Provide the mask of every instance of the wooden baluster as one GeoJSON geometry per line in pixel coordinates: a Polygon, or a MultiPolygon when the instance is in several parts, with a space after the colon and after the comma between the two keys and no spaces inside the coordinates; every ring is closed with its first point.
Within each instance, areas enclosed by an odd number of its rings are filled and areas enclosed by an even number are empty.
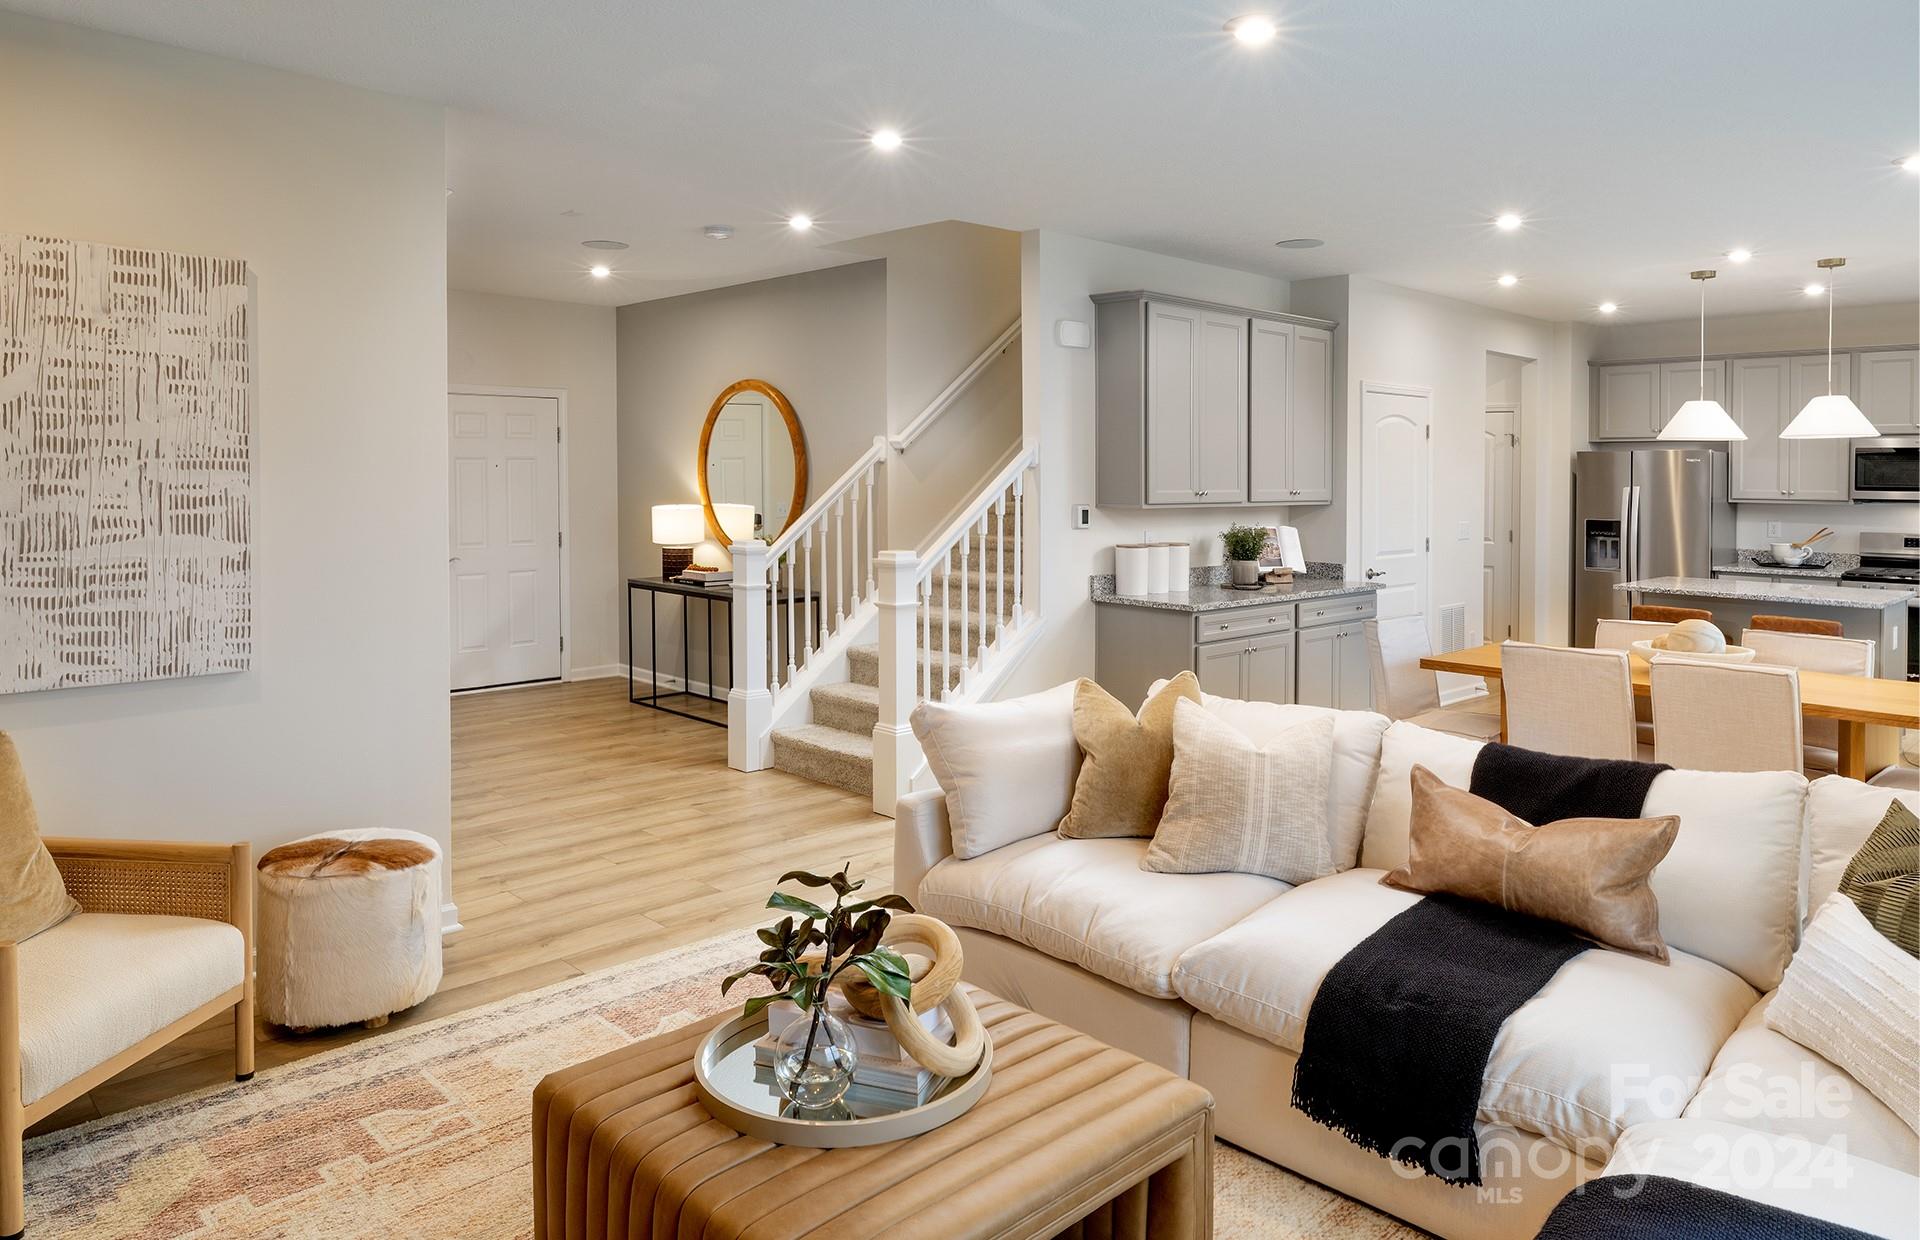
{"type": "MultiPolygon", "coordinates": [[[[960,582],[958,655],[961,666],[962,688],[970,684],[968,657],[968,623],[970,612],[968,601],[968,566],[972,532],[970,528],[962,534],[960,545],[960,582]]],[[[951,646],[956,639],[949,614],[944,640],[951,646]]]]}
{"type": "Polygon", "coordinates": [[[995,513],[998,540],[996,544],[995,596],[996,644],[1004,640],[1004,632],[1006,620],[1005,593],[1007,543],[1006,538],[1006,496],[1004,491],[996,498],[995,513]]]}
{"type": "Polygon", "coordinates": [[[874,563],[877,553],[874,530],[874,488],[879,464],[877,462],[868,466],[865,477],[866,521],[866,590],[868,599],[872,599],[876,591],[874,563]]]}
{"type": "Polygon", "coordinates": [[[835,503],[835,539],[837,546],[837,556],[835,578],[836,610],[836,631],[844,624],[848,609],[846,605],[847,583],[850,579],[846,539],[848,528],[853,518],[848,511],[849,498],[855,493],[851,488],[835,503]]]}
{"type": "Polygon", "coordinates": [[[987,553],[990,527],[988,511],[982,510],[979,527],[982,546],[982,553],[980,557],[980,569],[982,577],[979,587],[979,616],[978,639],[980,650],[983,656],[989,646],[989,633],[985,579],[989,557],[987,553]]]}
{"type": "Polygon", "coordinates": [[[789,546],[783,558],[787,597],[786,618],[786,678],[790,683],[798,671],[795,655],[796,644],[795,595],[795,555],[793,547],[789,546]]]}
{"type": "Polygon", "coordinates": [[[813,594],[815,547],[817,526],[808,528],[804,536],[805,550],[803,558],[804,576],[802,588],[803,626],[805,641],[805,651],[802,661],[802,667],[809,665],[816,641],[814,618],[813,594]]]}
{"type": "Polygon", "coordinates": [[[929,636],[929,616],[931,608],[931,571],[920,580],[918,598],[919,639],[916,649],[916,661],[918,665],[918,677],[921,689],[919,700],[932,700],[931,676],[932,660],[929,636]]]}
{"type": "Polygon", "coordinates": [[[1018,623],[1024,623],[1022,546],[1024,533],[1023,506],[1023,493],[1025,474],[1024,469],[1014,480],[1014,526],[1013,585],[1014,612],[1018,623]]]}
{"type": "Polygon", "coordinates": [[[952,645],[950,620],[952,615],[951,602],[952,564],[949,555],[942,555],[942,591],[941,690],[942,700],[950,696],[952,683],[951,668],[952,645]]]}

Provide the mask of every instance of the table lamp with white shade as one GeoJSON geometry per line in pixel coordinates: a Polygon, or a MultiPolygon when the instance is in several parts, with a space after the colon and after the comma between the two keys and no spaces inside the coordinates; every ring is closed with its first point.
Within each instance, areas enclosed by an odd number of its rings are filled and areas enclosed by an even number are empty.
{"type": "Polygon", "coordinates": [[[724,543],[728,546],[737,543],[754,540],[758,522],[758,512],[752,504],[726,503],[714,503],[713,508],[716,519],[725,535],[724,543]]]}
{"type": "Polygon", "coordinates": [[[705,539],[706,531],[705,512],[700,504],[658,504],[651,507],[651,524],[652,540],[661,547],[661,577],[671,580],[686,570],[692,562],[692,549],[705,539]]]}

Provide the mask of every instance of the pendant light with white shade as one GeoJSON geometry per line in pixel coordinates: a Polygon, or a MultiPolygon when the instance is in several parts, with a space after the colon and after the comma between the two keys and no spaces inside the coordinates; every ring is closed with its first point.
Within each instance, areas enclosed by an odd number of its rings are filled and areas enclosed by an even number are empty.
{"type": "Polygon", "coordinates": [[[1828,393],[1812,398],[1780,434],[1781,439],[1833,439],[1878,437],[1882,434],[1846,394],[1833,393],[1833,273],[1846,263],[1844,257],[1818,260],[1817,266],[1828,273],[1827,288],[1829,311],[1827,350],[1828,393]]]}
{"type": "Polygon", "coordinates": [[[1699,397],[1684,403],[1658,433],[1657,439],[1665,441],[1743,441],[1748,437],[1718,401],[1707,399],[1705,391],[1705,282],[1716,277],[1715,270],[1697,270],[1690,273],[1690,278],[1701,283],[1700,316],[1700,346],[1699,397]]]}

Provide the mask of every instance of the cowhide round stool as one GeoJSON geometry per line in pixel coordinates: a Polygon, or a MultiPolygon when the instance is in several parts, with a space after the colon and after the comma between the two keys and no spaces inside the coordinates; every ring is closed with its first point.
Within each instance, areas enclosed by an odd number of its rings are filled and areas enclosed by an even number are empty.
{"type": "Polygon", "coordinates": [[[263,1019],[299,1032],[356,1023],[375,1029],[386,1024],[390,1014],[410,1008],[436,992],[442,976],[440,848],[430,837],[407,830],[344,830],[304,838],[269,850],[258,863],[256,1000],[263,1019]]]}

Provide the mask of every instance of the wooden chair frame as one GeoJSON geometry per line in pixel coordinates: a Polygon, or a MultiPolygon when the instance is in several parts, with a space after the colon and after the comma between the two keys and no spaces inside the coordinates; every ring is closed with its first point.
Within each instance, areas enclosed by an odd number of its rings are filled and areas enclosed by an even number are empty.
{"type": "Polygon", "coordinates": [[[14,1240],[25,1232],[23,1139],[26,1128],[229,1008],[233,1012],[236,1080],[248,1080],[254,1072],[253,876],[250,845],[48,837],[44,839],[70,893],[84,912],[194,916],[235,925],[243,937],[243,982],[29,1105],[23,1105],[17,943],[0,941],[0,1240],[14,1240]]]}

